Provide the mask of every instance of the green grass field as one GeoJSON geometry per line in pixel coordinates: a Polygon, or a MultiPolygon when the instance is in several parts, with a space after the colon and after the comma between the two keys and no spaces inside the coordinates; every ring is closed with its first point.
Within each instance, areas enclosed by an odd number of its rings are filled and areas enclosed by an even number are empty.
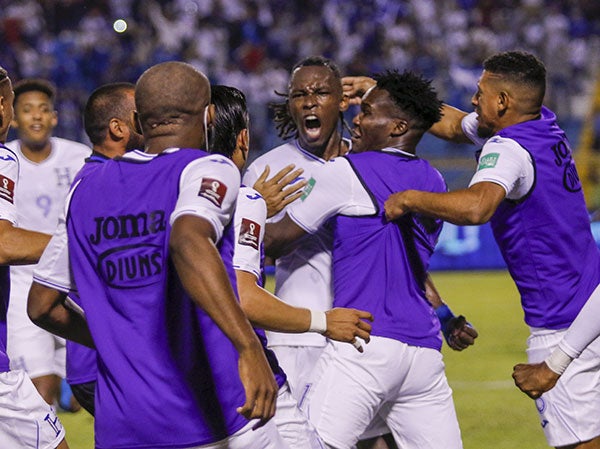
{"type": "MultiPolygon", "coordinates": [[[[452,387],[465,449],[541,449],[547,447],[533,402],[515,387],[511,379],[512,368],[515,363],[525,361],[525,343],[528,333],[520,306],[517,291],[506,272],[449,272],[433,274],[434,281],[443,297],[451,306],[454,312],[464,314],[477,329],[480,335],[474,347],[460,353],[444,348],[448,377],[452,387]]],[[[61,414],[60,417],[67,431],[67,439],[71,449],[93,449],[93,420],[84,410],[76,414],[61,414]]]]}

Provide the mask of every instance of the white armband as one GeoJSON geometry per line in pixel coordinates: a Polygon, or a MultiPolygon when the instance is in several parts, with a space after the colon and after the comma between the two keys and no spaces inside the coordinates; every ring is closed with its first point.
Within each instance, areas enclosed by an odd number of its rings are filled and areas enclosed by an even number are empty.
{"type": "Polygon", "coordinates": [[[545,361],[548,367],[554,372],[559,375],[562,375],[566,369],[573,359],[560,348],[558,346],[545,361]]]}
{"type": "Polygon", "coordinates": [[[316,332],[322,334],[327,331],[327,322],[326,313],[321,311],[310,310],[311,315],[311,319],[310,326],[308,332],[316,332]]]}

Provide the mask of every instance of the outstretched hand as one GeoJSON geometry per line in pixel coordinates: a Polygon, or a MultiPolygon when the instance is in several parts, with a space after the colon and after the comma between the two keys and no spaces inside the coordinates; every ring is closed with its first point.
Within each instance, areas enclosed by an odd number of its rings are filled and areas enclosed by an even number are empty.
{"type": "Polygon", "coordinates": [[[377,83],[371,78],[364,76],[348,76],[342,78],[343,95],[348,97],[350,104],[355,104],[357,105],[361,104],[361,100],[363,95],[372,87],[377,83]]]}
{"type": "Polygon", "coordinates": [[[514,366],[512,376],[517,387],[523,392],[533,399],[537,399],[545,392],[553,388],[560,376],[560,375],[551,370],[545,362],[531,364],[518,364],[514,366]]]}
{"type": "Polygon", "coordinates": [[[443,333],[446,339],[448,346],[457,351],[461,351],[474,344],[474,340],[478,337],[478,333],[474,327],[468,322],[464,316],[460,315],[449,320],[443,333]]]}
{"type": "Polygon", "coordinates": [[[267,217],[269,218],[275,215],[303,194],[303,189],[307,182],[306,180],[301,180],[294,182],[303,171],[301,168],[294,170],[295,165],[291,164],[282,169],[271,178],[267,180],[270,173],[270,167],[267,165],[264,170],[255,183],[253,188],[258,191],[265,200],[267,207],[267,217]]]}
{"type": "Polygon", "coordinates": [[[252,350],[250,349],[240,352],[238,363],[239,373],[246,395],[246,400],[244,404],[237,408],[237,412],[249,420],[254,419],[259,420],[254,429],[261,427],[274,416],[278,391],[278,387],[272,371],[269,366],[261,346],[259,350],[252,350]]]}
{"type": "Polygon", "coordinates": [[[327,329],[324,335],[329,338],[338,341],[352,343],[359,352],[363,352],[362,346],[357,343],[356,336],[368,343],[370,339],[370,335],[372,327],[366,320],[372,322],[374,318],[372,314],[368,312],[355,309],[341,308],[335,308],[326,312],[327,324],[327,329]]]}

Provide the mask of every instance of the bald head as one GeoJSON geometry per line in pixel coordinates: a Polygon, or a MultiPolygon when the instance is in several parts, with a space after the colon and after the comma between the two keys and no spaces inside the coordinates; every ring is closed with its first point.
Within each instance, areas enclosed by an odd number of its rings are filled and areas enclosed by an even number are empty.
{"type": "Polygon", "coordinates": [[[210,103],[210,84],[206,76],[189,64],[178,62],[166,62],[154,66],[145,71],[138,80],[135,90],[135,103],[142,130],[145,138],[179,132],[179,128],[202,122],[205,107],[210,103]]]}

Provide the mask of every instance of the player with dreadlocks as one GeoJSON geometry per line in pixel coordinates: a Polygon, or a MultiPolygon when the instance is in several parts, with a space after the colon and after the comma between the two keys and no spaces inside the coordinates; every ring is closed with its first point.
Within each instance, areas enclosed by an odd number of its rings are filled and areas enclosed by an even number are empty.
{"type": "MultiPolygon", "coordinates": [[[[292,70],[285,102],[273,106],[280,137],[293,140],[273,149],[255,160],[248,168],[243,178],[244,185],[253,186],[267,167],[274,173],[291,163],[304,170],[302,177],[308,181],[305,193],[313,188],[315,183],[312,172],[330,159],[347,153],[350,147],[350,141],[342,138],[343,124],[342,115],[349,105],[343,95],[340,73],[334,62],[322,57],[309,57],[296,64],[292,70]]],[[[332,231],[323,225],[317,234],[307,237],[293,252],[276,260],[275,293],[280,299],[293,306],[311,309],[311,332],[296,334],[268,332],[269,345],[274,351],[288,377],[292,393],[300,405],[314,365],[326,344],[326,338],[321,334],[327,330],[327,318],[324,311],[332,308],[331,254],[332,231]]],[[[285,210],[273,217],[274,221],[281,219],[285,210]]]]}
{"type": "Polygon", "coordinates": [[[410,72],[391,71],[375,77],[378,83],[363,96],[359,114],[353,120],[352,153],[335,159],[313,171],[313,188],[305,193],[304,201],[293,203],[279,222],[267,225],[265,243],[267,254],[277,255],[286,252],[291,244],[308,235],[318,233],[324,223],[331,223],[334,230],[333,255],[334,306],[370,310],[374,317],[370,342],[363,354],[330,340],[315,368],[313,384],[306,399],[308,416],[329,448],[352,449],[375,417],[385,420],[398,446],[425,449],[462,449],[460,433],[441,354],[440,324],[424,293],[429,261],[443,222],[415,214],[392,221],[385,220],[383,204],[392,192],[416,188],[431,192],[446,192],[444,179],[428,162],[415,156],[416,148],[424,133],[441,118],[441,102],[428,81],[410,72]]]}

